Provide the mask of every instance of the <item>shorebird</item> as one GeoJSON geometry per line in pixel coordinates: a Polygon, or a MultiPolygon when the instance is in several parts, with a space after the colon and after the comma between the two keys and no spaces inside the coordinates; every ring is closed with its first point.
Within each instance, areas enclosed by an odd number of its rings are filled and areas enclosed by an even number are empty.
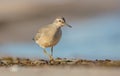
{"type": "Polygon", "coordinates": [[[60,17],[56,18],[52,24],[49,24],[45,27],[39,29],[35,37],[34,38],[35,42],[41,47],[42,47],[45,54],[45,55],[49,56],[50,60],[54,60],[53,57],[53,48],[59,41],[61,37],[62,33],[61,27],[65,26],[66,25],[71,28],[71,27],[73,27],[66,23],[66,22],[64,17],[60,17]],[[51,47],[51,54],[48,54],[46,50],[46,48],[49,48],[47,47],[51,47]]]}

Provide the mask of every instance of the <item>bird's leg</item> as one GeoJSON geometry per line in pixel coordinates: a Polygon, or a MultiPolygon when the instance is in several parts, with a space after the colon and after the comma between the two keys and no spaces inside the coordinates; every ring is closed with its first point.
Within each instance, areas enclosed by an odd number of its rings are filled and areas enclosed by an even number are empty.
{"type": "Polygon", "coordinates": [[[52,60],[53,60],[53,57],[49,54],[47,52],[45,48],[43,50],[45,55],[49,56],[49,59],[52,60]]]}
{"type": "Polygon", "coordinates": [[[51,60],[54,60],[53,55],[53,45],[51,48],[51,55],[50,56],[51,60]]]}
{"type": "Polygon", "coordinates": [[[51,48],[51,56],[53,56],[53,45],[51,48]]]}
{"type": "Polygon", "coordinates": [[[47,52],[45,48],[43,50],[45,55],[49,56],[47,55],[49,55],[47,52]]]}

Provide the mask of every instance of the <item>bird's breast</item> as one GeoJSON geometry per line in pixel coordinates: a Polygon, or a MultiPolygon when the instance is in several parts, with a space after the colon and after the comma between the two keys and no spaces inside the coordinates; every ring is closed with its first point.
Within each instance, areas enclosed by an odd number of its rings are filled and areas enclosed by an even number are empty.
{"type": "Polygon", "coordinates": [[[38,41],[37,43],[41,46],[44,47],[51,47],[56,45],[60,40],[62,33],[61,29],[54,31],[52,30],[45,34],[44,33],[42,37],[41,35],[41,37],[38,41]]]}
{"type": "Polygon", "coordinates": [[[61,37],[62,33],[61,29],[57,31],[54,35],[51,41],[52,43],[57,44],[59,41],[61,37]]]}

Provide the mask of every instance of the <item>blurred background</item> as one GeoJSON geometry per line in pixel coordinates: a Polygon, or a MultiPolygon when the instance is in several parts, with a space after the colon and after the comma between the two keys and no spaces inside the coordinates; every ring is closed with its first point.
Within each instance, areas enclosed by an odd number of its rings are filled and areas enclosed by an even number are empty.
{"type": "MultiPolygon", "coordinates": [[[[0,57],[8,56],[17,57],[38,58],[46,58],[42,50],[32,39],[35,35],[38,29],[42,26],[52,23],[55,18],[59,16],[61,16],[65,17],[67,23],[71,25],[73,28],[64,27],[62,28],[63,32],[63,34],[62,38],[55,48],[54,49],[54,57],[67,58],[72,58],[93,59],[107,59],[120,60],[120,0],[0,0],[0,57]]],[[[48,52],[50,52],[50,50],[48,47],[48,52]]]]}

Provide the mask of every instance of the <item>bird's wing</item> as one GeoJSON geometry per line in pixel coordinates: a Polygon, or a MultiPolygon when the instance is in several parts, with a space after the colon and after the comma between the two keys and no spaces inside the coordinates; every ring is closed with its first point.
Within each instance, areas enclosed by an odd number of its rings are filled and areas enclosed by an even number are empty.
{"type": "Polygon", "coordinates": [[[46,31],[46,30],[45,26],[44,28],[40,28],[37,33],[35,37],[34,36],[34,41],[40,40],[38,39],[41,37],[42,33],[46,31]]]}
{"type": "Polygon", "coordinates": [[[36,41],[40,38],[42,33],[42,29],[45,29],[43,28],[41,29],[39,29],[35,37],[34,38],[35,42],[36,41]]]}
{"type": "Polygon", "coordinates": [[[47,27],[44,27],[38,30],[37,34],[36,35],[33,39],[34,41],[38,40],[41,36],[42,35],[44,34],[42,33],[47,34],[49,30],[49,28],[48,27],[50,26],[46,26],[47,27]]]}
{"type": "Polygon", "coordinates": [[[40,38],[41,34],[41,33],[38,32],[34,38],[35,42],[36,41],[40,38]]]}

